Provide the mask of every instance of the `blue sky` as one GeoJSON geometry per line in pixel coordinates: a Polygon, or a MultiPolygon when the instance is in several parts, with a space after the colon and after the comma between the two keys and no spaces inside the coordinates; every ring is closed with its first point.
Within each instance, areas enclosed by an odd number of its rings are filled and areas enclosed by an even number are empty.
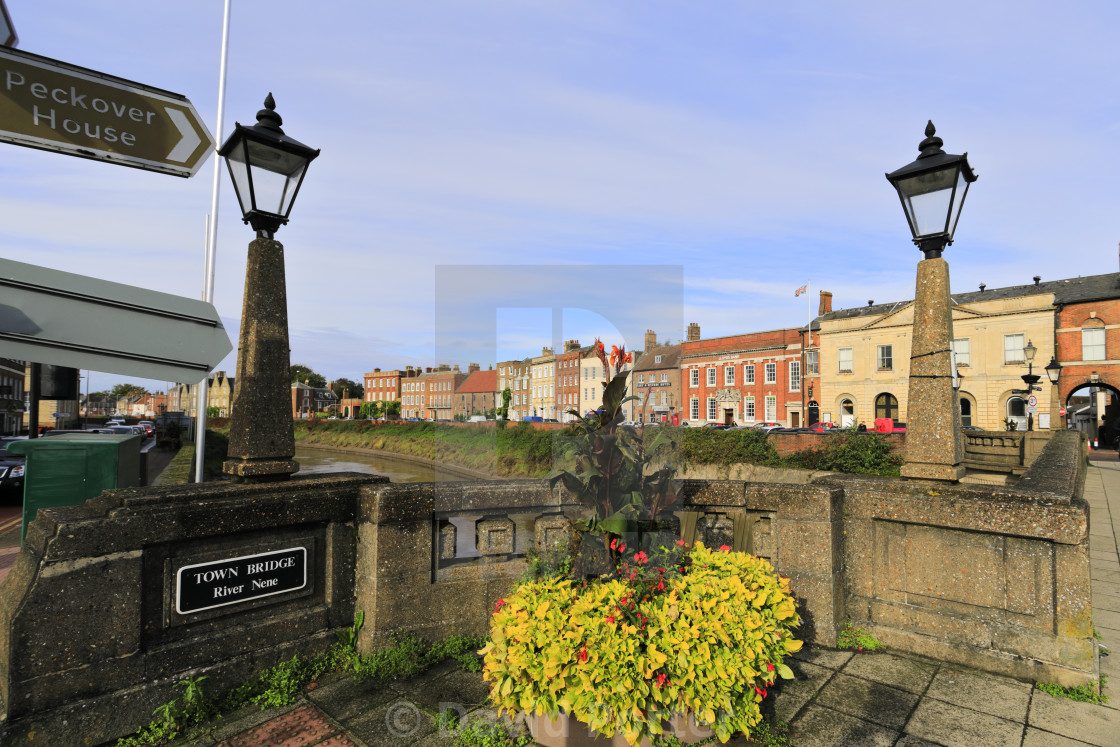
{"type": "MultiPolygon", "coordinates": [[[[235,119],[250,124],[266,93],[272,90],[287,134],[322,150],[278,239],[285,244],[292,357],[331,378],[410,364],[464,363],[484,354],[488,341],[454,344],[457,333],[438,308],[467,301],[496,310],[492,348],[531,355],[553,340],[554,324],[530,291],[582,279],[571,308],[561,314],[560,336],[641,346],[642,308],[661,338],[679,339],[688,322],[700,323],[704,337],[804,324],[811,308],[793,289],[812,279],[813,310],[818,290],[832,290],[837,308],[912,297],[918,250],[911,244],[900,205],[883,174],[913,160],[927,119],[933,119],[949,153],[967,152],[977,173],[948,259],[954,291],[1117,271],[1120,135],[1114,31],[1120,24],[1120,5],[1104,2],[1055,3],[739,2],[306,2],[233,0],[224,138],[235,119]],[[469,289],[454,282],[454,267],[480,267],[469,289]],[[663,285],[646,285],[642,271],[661,267],[663,285]],[[618,318],[575,307],[618,309],[618,318]],[[556,276],[547,268],[578,267],[556,276]]],[[[3,257],[194,297],[201,293],[204,226],[210,203],[212,163],[188,180],[0,144],[0,253],[3,257]]],[[[22,49],[185,94],[215,132],[222,2],[6,0],[22,49]]],[[[215,304],[236,344],[248,240],[227,175],[222,174],[215,304]]],[[[94,390],[123,379],[94,374],[94,390]]]]}

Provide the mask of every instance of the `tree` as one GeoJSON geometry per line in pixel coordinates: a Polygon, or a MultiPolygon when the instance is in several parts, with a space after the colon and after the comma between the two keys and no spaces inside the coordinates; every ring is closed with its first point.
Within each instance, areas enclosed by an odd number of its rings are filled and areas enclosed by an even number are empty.
{"type": "Polygon", "coordinates": [[[217,406],[207,406],[207,417],[212,419],[220,417],[220,408],[217,406]]]}
{"type": "Polygon", "coordinates": [[[360,399],[363,395],[363,386],[347,378],[340,378],[335,380],[331,384],[331,389],[340,400],[344,398],[344,394],[347,394],[348,398],[356,398],[360,399]]]}
{"type": "Polygon", "coordinates": [[[114,400],[125,399],[140,395],[144,395],[148,394],[147,390],[138,385],[126,383],[122,383],[114,386],[108,395],[114,400]]]}
{"type": "Polygon", "coordinates": [[[311,368],[301,364],[294,364],[289,367],[291,383],[302,382],[314,388],[324,388],[328,385],[326,379],[321,375],[313,371],[311,368]]]}
{"type": "Polygon", "coordinates": [[[384,410],[386,419],[396,420],[400,418],[401,408],[401,403],[398,399],[398,401],[385,402],[384,410]]]}

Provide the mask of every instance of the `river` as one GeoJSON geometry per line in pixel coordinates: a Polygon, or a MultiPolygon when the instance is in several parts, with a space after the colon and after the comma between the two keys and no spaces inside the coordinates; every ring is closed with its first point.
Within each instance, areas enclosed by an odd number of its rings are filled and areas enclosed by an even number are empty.
{"type": "Polygon", "coordinates": [[[355,472],[388,476],[392,482],[421,482],[438,480],[449,481],[456,481],[463,478],[448,475],[444,470],[437,476],[434,468],[407,460],[354,452],[345,452],[297,445],[295,457],[300,466],[299,474],[308,474],[338,472],[355,472]]]}

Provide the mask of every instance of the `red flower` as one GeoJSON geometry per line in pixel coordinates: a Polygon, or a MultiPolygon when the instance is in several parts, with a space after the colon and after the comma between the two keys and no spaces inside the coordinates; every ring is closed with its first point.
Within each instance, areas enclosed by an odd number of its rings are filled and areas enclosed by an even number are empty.
{"type": "Polygon", "coordinates": [[[644,551],[638,551],[634,557],[635,562],[641,565],[648,563],[649,559],[644,551]]]}
{"type": "Polygon", "coordinates": [[[494,612],[498,612],[503,606],[507,604],[503,597],[497,600],[496,606],[494,612]]]}
{"type": "Polygon", "coordinates": [[[656,684],[659,689],[665,686],[667,678],[667,675],[664,673],[660,673],[655,679],[656,684]]]}
{"type": "Polygon", "coordinates": [[[719,551],[724,552],[729,552],[731,548],[727,545],[724,545],[720,546],[719,551]]]}
{"type": "Polygon", "coordinates": [[[586,662],[588,657],[588,652],[585,646],[579,653],[578,658],[580,662],[586,662]]]}
{"type": "Polygon", "coordinates": [[[617,538],[611,540],[610,544],[610,548],[612,551],[615,550],[618,542],[617,538]]]}
{"type": "Polygon", "coordinates": [[[685,546],[686,542],[682,539],[678,539],[676,544],[679,546],[685,546]]]}
{"type": "Polygon", "coordinates": [[[615,616],[609,616],[605,619],[607,623],[614,623],[616,619],[615,616]]]}
{"type": "Polygon", "coordinates": [[[666,587],[665,586],[663,582],[664,581],[659,581],[658,585],[655,588],[660,591],[664,591],[666,587]]]}
{"type": "Polygon", "coordinates": [[[626,547],[625,543],[620,543],[618,547],[618,551],[621,553],[625,551],[626,547]]]}
{"type": "Polygon", "coordinates": [[[775,668],[773,664],[768,662],[767,664],[768,670],[769,671],[773,672],[775,668]]]}

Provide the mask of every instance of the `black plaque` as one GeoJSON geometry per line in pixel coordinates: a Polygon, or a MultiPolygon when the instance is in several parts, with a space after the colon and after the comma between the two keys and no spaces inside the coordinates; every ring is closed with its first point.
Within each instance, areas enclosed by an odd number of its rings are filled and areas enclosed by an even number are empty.
{"type": "Polygon", "coordinates": [[[298,590],[307,585],[307,551],[304,546],[186,566],[178,570],[176,581],[176,611],[180,614],[187,614],[298,590]]]}

